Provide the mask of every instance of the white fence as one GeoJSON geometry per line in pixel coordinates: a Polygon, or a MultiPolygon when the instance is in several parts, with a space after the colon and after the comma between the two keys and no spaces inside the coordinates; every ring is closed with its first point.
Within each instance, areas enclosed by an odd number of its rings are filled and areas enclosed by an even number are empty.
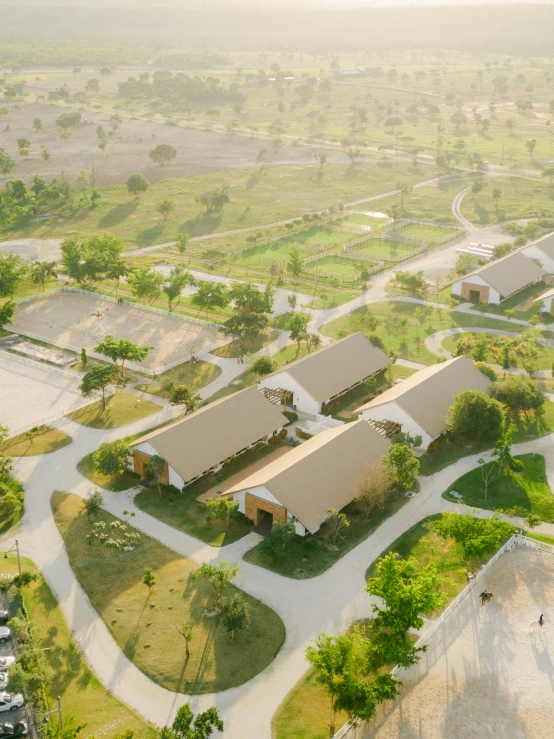
{"type": "MultiPolygon", "coordinates": [[[[554,545],[549,544],[532,539],[520,533],[515,533],[481,569],[462,591],[424,633],[416,643],[416,648],[423,647],[428,644],[440,627],[456,610],[467,597],[480,583],[483,577],[506,551],[513,551],[517,545],[535,550],[554,554],[554,545]]],[[[346,722],[333,737],[333,739],[342,739],[348,735],[352,739],[362,738],[365,730],[363,725],[355,726],[346,722]],[[362,734],[357,734],[359,729],[362,734]]],[[[390,673],[395,676],[401,671],[401,667],[397,665],[390,673]]]]}
{"type": "Polygon", "coordinates": [[[69,371],[52,364],[22,356],[22,355],[10,352],[4,349],[0,349],[0,356],[26,365],[32,367],[56,372],[61,375],[74,380],[79,378],[79,374],[74,372],[69,371]]]}

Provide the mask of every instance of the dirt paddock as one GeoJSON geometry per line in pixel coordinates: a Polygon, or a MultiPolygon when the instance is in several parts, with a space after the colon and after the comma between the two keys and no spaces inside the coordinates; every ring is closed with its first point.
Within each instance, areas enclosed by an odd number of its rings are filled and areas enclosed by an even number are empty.
{"type": "Polygon", "coordinates": [[[149,345],[155,347],[141,365],[146,368],[154,369],[173,362],[189,359],[192,350],[197,355],[224,341],[216,327],[143,310],[139,307],[116,303],[89,295],[67,291],[44,296],[20,305],[12,322],[13,329],[31,332],[47,342],[90,350],[109,333],[116,338],[127,338],[142,346],[149,345]],[[101,313],[100,317],[92,314],[101,313]]]}
{"type": "Polygon", "coordinates": [[[554,555],[517,547],[513,552],[507,552],[492,566],[482,582],[495,597],[483,608],[477,595],[482,589],[480,584],[437,632],[421,662],[400,675],[403,685],[400,698],[380,712],[372,725],[349,733],[347,739],[488,739],[544,739],[554,736],[554,555]],[[542,614],[548,619],[543,629],[530,633],[528,625],[542,614]]]}

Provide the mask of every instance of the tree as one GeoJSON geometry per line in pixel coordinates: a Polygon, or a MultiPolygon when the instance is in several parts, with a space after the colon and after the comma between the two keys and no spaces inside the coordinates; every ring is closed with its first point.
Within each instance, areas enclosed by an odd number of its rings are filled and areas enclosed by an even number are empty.
{"type": "Polygon", "coordinates": [[[107,334],[103,341],[99,342],[95,348],[94,351],[110,358],[116,364],[119,359],[120,363],[120,374],[123,378],[125,360],[140,362],[146,358],[150,350],[154,348],[153,346],[140,346],[128,339],[114,339],[113,335],[107,334]]]}
{"type": "Polygon", "coordinates": [[[20,257],[12,252],[4,255],[0,255],[0,298],[9,297],[13,299],[16,290],[25,273],[25,268],[20,257]]]}
{"type": "Polygon", "coordinates": [[[166,296],[168,301],[168,307],[171,313],[173,309],[173,305],[175,301],[180,302],[181,293],[184,288],[193,281],[192,275],[186,271],[183,265],[175,265],[170,272],[168,284],[164,285],[162,289],[166,296]]]}
{"type": "Polygon", "coordinates": [[[419,461],[415,456],[410,446],[403,444],[392,444],[387,454],[383,456],[382,460],[394,486],[400,490],[408,490],[413,486],[420,467],[419,461]]]}
{"type": "Polygon", "coordinates": [[[165,166],[170,161],[176,158],[177,152],[173,146],[166,144],[159,144],[149,152],[150,159],[161,166],[165,166]]]}
{"type": "Polygon", "coordinates": [[[48,262],[36,262],[30,267],[29,274],[31,281],[35,284],[41,284],[43,292],[45,289],[45,284],[46,280],[57,278],[56,265],[56,261],[48,262]]]}
{"type": "Polygon", "coordinates": [[[103,233],[93,235],[82,239],[72,238],[65,239],[61,245],[62,257],[61,261],[69,277],[77,282],[93,282],[98,279],[107,277],[116,266],[121,266],[121,259],[120,255],[124,245],[123,241],[110,233],[103,233]]]}
{"type": "Polygon", "coordinates": [[[278,368],[278,364],[275,360],[268,356],[259,356],[249,365],[249,370],[260,377],[270,374],[278,368]]]}
{"type": "Polygon", "coordinates": [[[290,519],[285,521],[275,521],[272,525],[270,534],[263,539],[261,547],[275,559],[286,547],[286,545],[296,537],[296,530],[294,520],[290,519]]]}
{"type": "Polygon", "coordinates": [[[247,602],[241,593],[236,593],[230,598],[225,598],[222,604],[220,618],[227,631],[231,633],[231,639],[234,640],[236,630],[246,630],[250,626],[251,616],[251,607],[247,602]]]}
{"type": "Polygon", "coordinates": [[[142,583],[147,587],[149,592],[149,597],[152,593],[152,591],[157,581],[153,571],[151,568],[145,568],[142,583]]]}
{"type": "Polygon", "coordinates": [[[206,311],[206,319],[209,311],[218,308],[225,308],[230,301],[228,288],[222,283],[199,280],[197,283],[198,291],[191,297],[191,303],[195,306],[199,308],[199,314],[202,310],[206,311]]]}
{"type": "Polygon", "coordinates": [[[396,188],[400,196],[400,206],[401,210],[404,210],[404,198],[410,195],[413,189],[412,185],[408,183],[404,182],[399,182],[396,184],[396,188]]]}
{"type": "Polygon", "coordinates": [[[5,177],[14,169],[15,163],[9,155],[4,148],[0,148],[0,173],[5,177]]]}
{"type": "Polygon", "coordinates": [[[254,338],[268,327],[268,319],[266,315],[262,313],[238,313],[223,323],[221,331],[225,336],[229,336],[242,342],[248,338],[254,338]]]}
{"type": "Polygon", "coordinates": [[[128,548],[134,548],[138,543],[140,539],[140,535],[135,532],[129,531],[127,525],[116,520],[111,522],[107,525],[105,521],[96,522],[86,536],[84,541],[89,545],[99,543],[106,548],[111,550],[120,552],[128,548]]]}
{"type": "Polygon", "coordinates": [[[336,509],[330,508],[326,510],[329,515],[326,521],[327,526],[329,530],[329,534],[333,546],[335,546],[338,539],[342,530],[350,526],[350,522],[345,514],[336,509]]]}
{"type": "Polygon", "coordinates": [[[160,201],[156,204],[156,211],[162,215],[164,222],[170,214],[176,209],[176,203],[169,199],[165,198],[160,201]]]}
{"type": "Polygon", "coordinates": [[[13,301],[9,301],[0,305],[0,328],[2,328],[11,321],[15,313],[17,308],[17,304],[13,301]]]}
{"type": "Polygon", "coordinates": [[[475,390],[466,390],[457,394],[449,411],[448,421],[450,434],[457,441],[463,443],[477,443],[494,441],[500,437],[504,419],[504,415],[501,403],[483,392],[475,390]]]}
{"type": "Polygon", "coordinates": [[[237,565],[233,563],[229,563],[225,561],[221,561],[219,565],[215,565],[204,562],[199,569],[191,574],[191,579],[194,584],[201,579],[205,579],[214,589],[216,597],[216,602],[219,604],[224,591],[230,582],[238,575],[239,569],[237,565]]]}
{"type": "Polygon", "coordinates": [[[76,110],[72,112],[65,112],[60,114],[56,119],[56,124],[60,129],[65,130],[73,129],[81,123],[82,118],[82,114],[76,110]]]}
{"type": "Polygon", "coordinates": [[[293,247],[290,252],[289,257],[286,264],[286,268],[289,273],[295,277],[300,277],[303,271],[303,267],[304,261],[301,251],[298,247],[293,247]]]}
{"type": "Polygon", "coordinates": [[[465,558],[481,557],[494,552],[514,533],[514,527],[510,524],[500,520],[496,514],[491,518],[475,518],[469,514],[461,514],[454,512],[444,512],[441,517],[433,522],[433,528],[445,539],[453,539],[463,547],[465,558]]]}
{"type": "Polygon", "coordinates": [[[492,456],[496,460],[500,474],[502,473],[505,467],[511,464],[513,460],[511,452],[511,449],[513,441],[513,435],[517,428],[514,423],[510,425],[503,435],[496,441],[492,456]]]}
{"type": "Polygon", "coordinates": [[[83,501],[83,507],[86,513],[87,517],[92,518],[96,518],[100,513],[102,509],[103,501],[101,493],[97,490],[87,496],[83,501]]]}
{"type": "Polygon", "coordinates": [[[263,292],[256,286],[251,283],[235,282],[231,285],[229,293],[230,300],[238,311],[242,313],[270,313],[273,308],[273,303],[275,291],[269,283],[263,292]]]}
{"type": "Polygon", "coordinates": [[[177,629],[178,633],[184,638],[185,642],[186,655],[185,659],[188,661],[192,655],[190,649],[190,643],[193,639],[194,621],[184,621],[181,626],[181,630],[177,629]]]}
{"type": "Polygon", "coordinates": [[[87,81],[87,82],[85,86],[85,91],[89,93],[95,93],[99,91],[100,90],[100,86],[99,82],[96,78],[92,78],[87,81]]]}
{"type": "Polygon", "coordinates": [[[487,500],[488,489],[491,482],[494,477],[498,472],[498,466],[493,463],[489,463],[483,458],[479,458],[477,461],[480,467],[480,471],[481,475],[484,485],[484,500],[487,500]]]}
{"type": "Polygon", "coordinates": [[[217,497],[212,497],[207,500],[206,505],[210,518],[221,519],[225,519],[228,526],[229,525],[231,516],[237,512],[239,507],[239,502],[228,496],[221,496],[217,497]]]}
{"type": "Polygon", "coordinates": [[[495,202],[495,206],[497,210],[498,208],[498,202],[502,196],[502,190],[499,188],[494,188],[492,192],[492,196],[495,202]]]}
{"type": "Polygon", "coordinates": [[[143,266],[135,269],[129,273],[127,280],[131,291],[134,296],[142,300],[144,306],[146,299],[154,301],[160,296],[161,291],[161,287],[164,281],[164,276],[159,272],[148,266],[143,266]]]}
{"type": "Polygon", "coordinates": [[[84,397],[89,397],[100,390],[102,394],[102,412],[104,412],[106,407],[105,398],[105,390],[110,385],[117,385],[121,383],[121,379],[116,366],[109,366],[99,365],[94,367],[83,376],[79,389],[84,397]]]}
{"type": "MultiPolygon", "coordinates": [[[[40,148],[41,154],[41,158],[45,161],[49,161],[51,158],[51,153],[49,149],[43,143],[40,148]]],[[[0,159],[0,172],[1,170],[1,157],[0,159]]]]}
{"type": "Polygon", "coordinates": [[[103,475],[107,476],[111,476],[123,473],[127,468],[130,449],[128,442],[124,439],[119,439],[111,442],[105,442],[93,453],[92,458],[94,468],[103,475]]]}
{"type": "Polygon", "coordinates": [[[184,255],[188,247],[189,234],[185,233],[181,233],[177,235],[176,242],[176,246],[180,254],[184,255]]]}
{"type": "Polygon", "coordinates": [[[129,193],[135,196],[137,200],[140,194],[141,193],[146,192],[150,186],[150,182],[145,176],[140,173],[133,173],[128,177],[127,182],[127,188],[129,193]]]}
{"type": "Polygon", "coordinates": [[[525,144],[525,146],[529,153],[529,156],[532,157],[537,143],[536,139],[531,139],[533,140],[528,140],[525,144]]]}
{"type": "Polygon", "coordinates": [[[171,388],[169,401],[171,405],[185,405],[186,409],[186,415],[194,412],[202,400],[202,396],[191,387],[186,385],[176,385],[171,388]]]}
{"type": "Polygon", "coordinates": [[[167,471],[167,463],[160,455],[153,455],[146,466],[146,471],[155,479],[160,499],[162,496],[161,481],[164,476],[165,478],[167,471]]]}
{"type": "Polygon", "coordinates": [[[290,333],[290,339],[297,342],[297,355],[300,349],[300,344],[307,332],[307,328],[309,321],[309,315],[302,313],[293,313],[287,321],[286,326],[290,333]]]}
{"type": "Polygon", "coordinates": [[[202,713],[198,714],[195,719],[189,705],[187,703],[179,709],[171,729],[167,728],[162,729],[161,735],[161,739],[210,739],[214,730],[221,732],[224,730],[224,725],[220,718],[216,708],[212,707],[202,713]]]}
{"type": "Polygon", "coordinates": [[[229,185],[225,185],[220,188],[203,192],[195,197],[195,201],[200,204],[204,205],[207,213],[213,213],[221,211],[224,206],[230,201],[229,185]]]}
{"type": "Polygon", "coordinates": [[[491,395],[512,412],[523,411],[536,410],[544,404],[546,397],[535,382],[529,377],[512,375],[494,383],[491,387],[491,395]]]}
{"type": "Polygon", "coordinates": [[[392,487],[389,472],[386,466],[381,462],[376,462],[364,468],[358,484],[357,495],[355,501],[357,506],[360,510],[365,519],[368,519],[371,512],[375,506],[382,510],[387,498],[391,491],[392,487]]]}
{"type": "Polygon", "coordinates": [[[43,130],[44,127],[42,122],[40,118],[36,117],[33,121],[33,128],[37,133],[42,130],[43,130]]]}

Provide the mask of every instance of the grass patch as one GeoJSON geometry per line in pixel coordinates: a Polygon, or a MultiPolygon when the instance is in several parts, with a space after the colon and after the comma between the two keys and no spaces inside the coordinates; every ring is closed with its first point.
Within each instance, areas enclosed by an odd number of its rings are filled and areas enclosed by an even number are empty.
{"type": "Polygon", "coordinates": [[[279,332],[275,330],[271,330],[260,334],[253,338],[247,338],[242,341],[237,339],[213,350],[211,354],[221,357],[228,358],[237,358],[245,354],[252,354],[259,351],[270,342],[276,340],[279,336],[279,332]]]}
{"type": "Polygon", "coordinates": [[[92,458],[93,454],[91,453],[82,458],[77,465],[78,471],[96,485],[104,489],[115,492],[123,491],[137,485],[139,480],[138,476],[129,470],[110,476],[104,475],[94,468],[92,458]]]}
{"type": "Polygon", "coordinates": [[[19,434],[6,441],[0,448],[0,453],[12,457],[37,456],[54,452],[72,443],[71,437],[58,429],[44,425],[38,427],[38,433],[34,436],[30,440],[26,433],[19,434]]]}
{"type": "MultiPolygon", "coordinates": [[[[87,545],[84,539],[91,527],[91,522],[82,512],[82,500],[76,496],[57,491],[53,494],[51,503],[55,520],[64,541],[70,563],[78,580],[123,652],[142,671],[155,682],[172,691],[193,694],[217,692],[241,685],[267,667],[278,653],[285,639],[285,626],[275,612],[251,596],[243,594],[252,609],[250,629],[236,635],[234,643],[227,631],[203,613],[214,605],[213,588],[203,580],[194,585],[190,580],[191,573],[197,568],[193,562],[181,557],[157,541],[140,532],[140,544],[132,551],[117,553],[87,545]],[[185,620],[193,620],[195,625],[191,659],[185,662],[185,645],[174,629],[185,620]],[[157,581],[151,596],[142,581],[145,568],[153,568],[157,581]]],[[[103,510],[97,520],[110,524],[115,518],[103,510]]],[[[225,594],[231,596],[240,590],[230,585],[225,594]]]]}
{"type": "MultiPolygon", "coordinates": [[[[50,705],[55,704],[56,697],[61,696],[64,715],[75,714],[79,723],[86,724],[86,736],[110,736],[128,729],[133,731],[136,739],[155,739],[160,733],[105,688],[87,666],[72,638],[56,599],[40,573],[38,579],[24,589],[24,599],[31,619],[39,628],[45,658],[52,671],[52,677],[46,684],[46,696],[50,705]]],[[[2,573],[12,575],[17,574],[17,563],[14,555],[9,555],[8,560],[3,560],[2,573]]],[[[38,572],[35,563],[22,557],[22,566],[27,570],[38,572]]]]}
{"type": "Polygon", "coordinates": [[[484,494],[484,488],[480,469],[472,470],[456,480],[443,495],[445,499],[489,510],[500,509],[509,515],[524,516],[530,513],[538,515],[543,521],[554,523],[554,496],[548,485],[544,457],[538,454],[526,454],[515,457],[523,462],[524,468],[520,471],[504,470],[500,476],[495,476],[489,486],[486,500],[484,494]],[[461,501],[457,500],[449,494],[453,490],[463,495],[461,501]]]}
{"type": "MultiPolygon", "coordinates": [[[[551,369],[554,362],[554,350],[544,345],[538,344],[537,369],[542,370],[547,369],[551,369]]],[[[443,340],[442,345],[449,352],[454,355],[456,350],[456,344],[459,337],[464,334],[460,334],[456,336],[448,336],[443,340]]],[[[494,364],[498,364],[498,359],[492,352],[488,352],[486,361],[494,364]]],[[[512,353],[513,361],[513,366],[517,367],[521,366],[522,362],[518,362],[518,352],[512,353]]],[[[492,339],[497,337],[489,336],[492,339]]]]}
{"type": "Polygon", "coordinates": [[[161,384],[147,383],[140,383],[136,385],[137,389],[143,392],[148,392],[163,397],[167,397],[168,393],[163,389],[163,384],[171,382],[176,385],[187,385],[197,390],[207,385],[215,380],[221,373],[221,368],[217,365],[211,362],[201,360],[192,364],[188,361],[157,376],[156,382],[161,384]]]}
{"type": "Polygon", "coordinates": [[[161,410],[161,406],[152,402],[124,392],[117,392],[106,401],[106,409],[102,411],[102,402],[98,401],[67,414],[68,418],[82,425],[99,429],[107,429],[120,427],[151,415],[161,410]]]}
{"type": "MultiPolygon", "coordinates": [[[[542,413],[536,414],[531,410],[527,416],[523,413],[514,413],[509,415],[506,421],[506,428],[511,423],[516,424],[516,431],[513,438],[514,443],[520,443],[547,435],[554,431],[554,403],[546,401],[543,406],[542,413]]],[[[487,443],[459,445],[453,442],[447,442],[437,452],[431,453],[427,452],[420,459],[420,475],[427,476],[433,474],[448,466],[463,457],[485,451],[492,448],[493,444],[487,443]]]]}
{"type": "Polygon", "coordinates": [[[342,537],[337,543],[337,550],[329,549],[328,527],[325,522],[316,534],[303,537],[296,536],[279,555],[277,560],[263,550],[261,542],[244,555],[244,560],[282,575],[296,579],[305,579],[320,575],[372,533],[390,516],[397,512],[408,500],[404,495],[398,494],[391,497],[383,510],[374,511],[369,519],[365,519],[356,508],[353,502],[343,509],[351,525],[342,531],[342,537]]]}

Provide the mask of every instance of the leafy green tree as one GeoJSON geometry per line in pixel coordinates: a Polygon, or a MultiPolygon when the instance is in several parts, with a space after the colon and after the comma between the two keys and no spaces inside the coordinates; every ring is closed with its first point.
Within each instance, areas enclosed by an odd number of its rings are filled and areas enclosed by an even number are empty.
{"type": "Polygon", "coordinates": [[[400,490],[409,490],[413,485],[420,468],[419,460],[415,456],[410,446],[406,444],[392,444],[387,454],[383,456],[382,460],[388,472],[391,481],[394,486],[400,490]]]}
{"type": "Polygon", "coordinates": [[[144,571],[142,583],[147,587],[149,592],[149,596],[150,596],[155,585],[157,581],[153,571],[151,568],[146,568],[144,571]]]}
{"type": "Polygon", "coordinates": [[[400,196],[400,206],[401,210],[404,210],[404,199],[412,193],[413,189],[412,185],[406,182],[399,182],[396,184],[396,188],[400,196]]]}
{"type": "Polygon", "coordinates": [[[45,261],[43,262],[36,262],[30,267],[29,274],[31,281],[35,284],[41,284],[44,293],[46,280],[54,279],[57,277],[56,266],[56,261],[49,262],[45,261]]]}
{"type": "Polygon", "coordinates": [[[137,200],[141,192],[142,193],[145,192],[149,189],[150,185],[149,180],[145,176],[140,173],[133,173],[128,177],[127,182],[127,188],[129,193],[133,195],[137,200]]]}
{"type": "Polygon", "coordinates": [[[95,93],[99,92],[100,88],[100,84],[97,78],[92,78],[87,81],[87,82],[85,86],[85,91],[89,93],[95,93]]]}
{"type": "Polygon", "coordinates": [[[195,719],[189,705],[185,704],[179,710],[173,723],[172,728],[163,728],[159,739],[208,739],[212,736],[214,729],[222,733],[224,729],[224,725],[220,718],[216,708],[212,707],[202,713],[198,714],[195,719]]]}
{"type": "Polygon", "coordinates": [[[60,129],[64,130],[73,129],[81,123],[82,118],[82,114],[76,110],[71,112],[65,112],[60,114],[56,119],[56,124],[60,129]]]}
{"type": "Polygon", "coordinates": [[[189,234],[185,233],[178,233],[176,240],[176,246],[180,254],[184,255],[188,247],[189,238],[190,238],[189,234]]]}
{"type": "Polygon", "coordinates": [[[260,356],[255,358],[253,362],[249,366],[250,371],[260,377],[270,374],[278,368],[278,364],[275,360],[268,356],[260,356]]]}
{"type": "Polygon", "coordinates": [[[525,148],[526,148],[528,152],[530,157],[532,157],[537,144],[536,138],[531,140],[528,140],[525,144],[525,148]]]}
{"type": "Polygon", "coordinates": [[[259,290],[254,284],[246,282],[242,283],[237,282],[233,282],[229,291],[229,298],[236,310],[242,313],[271,313],[273,307],[274,291],[269,283],[264,291],[259,290]]]}
{"type": "Polygon", "coordinates": [[[33,123],[33,128],[37,133],[41,131],[44,127],[42,122],[40,118],[36,117],[38,118],[34,118],[33,123]]]}
{"type": "Polygon", "coordinates": [[[124,439],[118,439],[111,442],[105,442],[93,453],[92,458],[94,467],[97,471],[106,476],[111,476],[122,473],[127,469],[128,459],[130,452],[129,443],[124,439]]]}
{"type": "Polygon", "coordinates": [[[293,247],[290,252],[289,257],[286,264],[286,268],[289,273],[295,277],[300,277],[303,271],[304,260],[302,256],[302,253],[298,247],[293,247]]]}
{"type": "Polygon", "coordinates": [[[176,149],[172,145],[164,144],[159,144],[149,152],[150,159],[161,166],[165,166],[170,161],[176,158],[177,154],[176,149]]]}
{"type": "Polygon", "coordinates": [[[193,283],[193,279],[190,273],[186,271],[183,265],[175,265],[171,270],[169,277],[169,283],[164,285],[162,289],[167,298],[169,311],[172,312],[175,301],[180,302],[181,291],[189,284],[193,283]]]}
{"type": "Polygon", "coordinates": [[[17,254],[9,253],[4,255],[0,255],[0,298],[9,297],[13,299],[15,293],[25,273],[25,267],[21,259],[17,254]]]}
{"type": "Polygon", "coordinates": [[[228,185],[225,185],[220,188],[204,192],[195,197],[196,202],[204,206],[207,213],[213,213],[221,211],[224,206],[230,201],[230,189],[228,185]]]}
{"type": "Polygon", "coordinates": [[[144,266],[134,269],[128,276],[128,284],[133,295],[141,300],[144,306],[146,300],[154,301],[161,295],[161,287],[164,281],[163,274],[150,267],[144,266]]]}
{"type": "Polygon", "coordinates": [[[530,410],[536,410],[544,405],[546,398],[544,394],[539,388],[536,382],[529,377],[517,375],[510,375],[498,381],[491,386],[491,395],[512,412],[522,411],[526,413],[530,410]]]}
{"type": "Polygon", "coordinates": [[[224,322],[221,332],[226,336],[239,340],[242,342],[249,338],[254,338],[266,329],[268,325],[268,319],[266,315],[261,313],[239,313],[224,322]]]}
{"type": "Polygon", "coordinates": [[[83,507],[88,518],[93,518],[97,517],[100,513],[102,509],[103,503],[103,499],[101,493],[97,490],[87,496],[83,501],[83,507]]]}
{"type": "Polygon", "coordinates": [[[109,357],[112,361],[116,363],[120,360],[120,375],[123,377],[125,361],[141,362],[147,357],[150,350],[154,348],[153,346],[140,346],[128,339],[116,339],[111,335],[108,334],[102,341],[97,344],[94,351],[109,357]]]}
{"type": "Polygon", "coordinates": [[[514,528],[510,523],[501,521],[497,515],[487,519],[475,518],[471,515],[452,512],[444,512],[441,517],[433,522],[433,528],[445,539],[453,539],[463,546],[465,557],[481,557],[494,552],[513,534],[514,528]]]}
{"type": "Polygon", "coordinates": [[[61,245],[62,257],[61,261],[65,268],[69,277],[76,281],[93,282],[100,278],[104,278],[111,274],[115,266],[121,267],[121,255],[124,245],[123,241],[110,233],[103,233],[89,236],[82,239],[72,238],[64,240],[61,245]]]}
{"type": "Polygon", "coordinates": [[[503,435],[496,441],[492,456],[497,461],[499,472],[501,475],[505,467],[511,465],[513,460],[511,451],[513,440],[513,435],[517,429],[514,423],[510,425],[503,435]]]}
{"type": "Polygon", "coordinates": [[[198,291],[191,297],[191,302],[194,306],[199,308],[199,313],[204,309],[206,313],[206,319],[208,316],[208,312],[217,308],[223,309],[229,304],[229,291],[225,284],[200,280],[197,283],[198,291]]]}
{"type": "Polygon", "coordinates": [[[79,389],[84,397],[89,397],[99,391],[102,393],[102,411],[105,411],[106,404],[105,401],[105,390],[110,385],[119,385],[121,379],[117,367],[110,365],[99,365],[94,367],[83,376],[79,389]]]}
{"type": "Polygon", "coordinates": [[[273,523],[269,536],[265,537],[262,542],[262,548],[267,552],[275,559],[285,549],[287,544],[294,540],[296,533],[295,524],[293,520],[288,520],[283,522],[277,521],[273,523]]]}
{"type": "Polygon", "coordinates": [[[17,304],[13,301],[9,301],[0,305],[0,329],[10,322],[17,309],[17,304]]]}
{"type": "Polygon", "coordinates": [[[489,340],[485,334],[480,334],[476,337],[471,356],[474,361],[484,362],[487,358],[489,350],[489,340]]]}
{"type": "Polygon", "coordinates": [[[231,639],[234,640],[236,631],[249,628],[251,620],[251,607],[241,593],[236,593],[230,598],[225,598],[222,603],[220,619],[227,631],[231,633],[231,639]]]}
{"type": "Polygon", "coordinates": [[[448,416],[449,432],[456,441],[463,443],[493,442],[501,436],[504,419],[504,414],[501,403],[483,392],[475,390],[467,390],[456,394],[448,416]]]}
{"type": "Polygon", "coordinates": [[[239,502],[234,500],[231,496],[220,496],[218,497],[212,497],[207,500],[206,505],[210,517],[217,519],[225,519],[228,526],[229,525],[231,516],[237,513],[239,506],[239,502]]]}
{"type": "Polygon", "coordinates": [[[185,659],[188,661],[192,655],[190,649],[190,644],[193,638],[194,625],[194,621],[184,621],[181,626],[181,629],[177,629],[178,633],[183,637],[185,641],[186,655],[185,659]]]}
{"type": "Polygon", "coordinates": [[[191,386],[183,385],[174,385],[170,391],[170,405],[184,405],[186,408],[186,415],[194,412],[202,400],[202,396],[193,388],[191,386]]]}
{"type": "Polygon", "coordinates": [[[235,563],[229,563],[225,561],[221,561],[219,565],[215,565],[204,562],[200,568],[191,574],[191,581],[195,583],[204,578],[214,589],[217,603],[219,604],[224,591],[232,580],[238,575],[239,569],[235,563]]]}
{"type": "Polygon", "coordinates": [[[326,520],[326,526],[328,529],[332,545],[335,546],[339,538],[341,538],[341,531],[350,526],[350,522],[345,514],[333,508],[329,508],[326,513],[330,514],[326,520]]]}
{"type": "Polygon", "coordinates": [[[153,455],[150,459],[146,467],[147,472],[155,479],[160,499],[162,496],[161,482],[163,477],[165,477],[167,470],[167,463],[160,455],[153,455]]]}
{"type": "Polygon", "coordinates": [[[156,205],[156,211],[162,215],[164,222],[170,214],[173,213],[176,208],[176,203],[168,198],[160,200],[156,205]]]}
{"type": "Polygon", "coordinates": [[[288,320],[286,326],[290,333],[290,339],[297,342],[297,354],[300,352],[300,345],[306,334],[309,321],[309,315],[302,313],[293,313],[288,320]]]}
{"type": "Polygon", "coordinates": [[[4,148],[0,148],[0,173],[5,177],[14,169],[15,163],[9,155],[4,148]]]}

